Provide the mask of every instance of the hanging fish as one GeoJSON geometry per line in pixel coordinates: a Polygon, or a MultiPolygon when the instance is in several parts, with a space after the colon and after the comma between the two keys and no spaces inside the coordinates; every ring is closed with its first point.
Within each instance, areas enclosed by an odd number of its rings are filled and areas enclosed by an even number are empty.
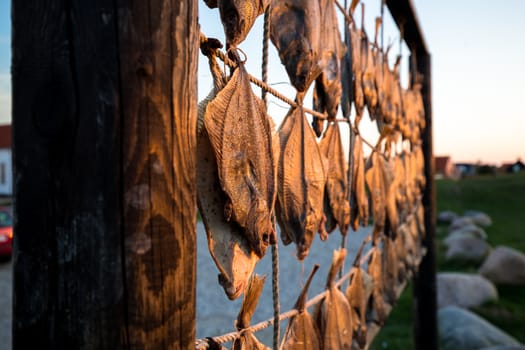
{"type": "Polygon", "coordinates": [[[368,225],[369,205],[365,187],[365,169],[362,138],[351,129],[351,134],[355,139],[353,150],[353,168],[351,173],[352,177],[350,193],[350,200],[351,216],[350,221],[353,230],[356,232],[360,225],[364,227],[368,225]]]}
{"type": "Polygon", "coordinates": [[[374,287],[372,293],[372,309],[375,313],[376,320],[379,325],[383,325],[386,318],[386,314],[383,296],[384,289],[383,282],[383,273],[382,254],[379,248],[379,241],[373,241],[374,244],[372,248],[373,249],[368,265],[368,272],[374,281],[374,287]]]}
{"type": "Polygon", "coordinates": [[[270,0],[204,0],[208,7],[213,8],[219,8],[220,16],[224,29],[226,38],[227,48],[235,47],[244,40],[252,27],[257,17],[264,12],[270,0]]]}
{"type": "MultiPolygon", "coordinates": [[[[364,4],[362,4],[362,26],[360,30],[354,26],[351,28],[352,50],[354,82],[354,106],[356,111],[356,115],[354,125],[358,129],[364,112],[365,104],[365,99],[363,89],[363,75],[366,68],[368,49],[368,41],[364,29],[364,4]]],[[[352,14],[359,1],[358,1],[353,1],[351,8],[352,14]]]]}
{"type": "Polygon", "coordinates": [[[308,123],[301,107],[293,107],[288,113],[278,131],[280,140],[281,148],[277,179],[278,195],[276,206],[277,219],[281,230],[281,237],[284,244],[295,242],[297,250],[297,258],[302,261],[308,254],[311,243],[316,232],[320,233],[322,239],[327,239],[327,234],[324,228],[325,217],[323,213],[323,199],[326,180],[326,161],[320,151],[314,135],[308,123]]]}
{"type": "Polygon", "coordinates": [[[327,178],[324,196],[325,207],[324,211],[327,218],[325,227],[328,233],[332,232],[338,224],[342,234],[346,236],[350,220],[350,208],[347,197],[348,191],[348,180],[345,157],[343,147],[341,140],[339,125],[336,121],[329,124],[325,133],[319,145],[322,155],[326,157],[328,161],[327,178]]]}
{"type": "Polygon", "coordinates": [[[361,246],[355,258],[351,273],[352,276],[346,291],[346,295],[352,310],[353,337],[362,350],[366,345],[367,335],[366,312],[367,300],[363,274],[364,272],[361,267],[361,257],[363,249],[368,240],[365,240],[361,246]]]}
{"type": "Polygon", "coordinates": [[[346,50],[341,61],[341,86],[342,90],[341,99],[341,107],[343,118],[350,119],[351,109],[352,103],[354,99],[354,88],[353,57],[352,51],[354,50],[352,43],[352,33],[349,26],[354,26],[354,23],[345,25],[344,32],[344,43],[346,50]]]}
{"type": "Polygon", "coordinates": [[[373,241],[375,242],[383,231],[385,226],[386,214],[386,192],[383,174],[383,156],[375,150],[371,155],[368,161],[366,173],[366,181],[370,194],[374,222],[373,241]]]}
{"type": "MultiPolygon", "coordinates": [[[[335,120],[342,93],[341,80],[341,61],[346,49],[343,45],[338,27],[338,23],[333,0],[320,0],[321,20],[321,33],[320,50],[323,68],[322,72],[316,80],[313,98],[313,106],[316,111],[327,114],[329,120],[335,120]]],[[[313,130],[319,138],[324,130],[324,120],[314,116],[312,123],[313,130]]]]}
{"type": "Polygon", "coordinates": [[[366,55],[366,67],[363,74],[363,80],[362,80],[364,96],[371,120],[375,120],[377,115],[378,93],[376,83],[376,79],[378,63],[378,56],[377,41],[378,31],[381,24],[381,20],[379,17],[376,21],[375,41],[374,39],[375,48],[372,48],[366,36],[363,36],[363,46],[368,51],[366,55]]]}
{"type": "Polygon", "coordinates": [[[319,332],[312,318],[308,313],[305,306],[307,299],[307,292],[313,277],[320,266],[316,264],[313,268],[298,298],[294,307],[299,312],[290,319],[284,335],[283,340],[279,349],[282,350],[317,350],[321,349],[319,332]]]}
{"type": "Polygon", "coordinates": [[[249,282],[243,301],[241,308],[236,321],[236,327],[240,334],[233,342],[232,350],[270,350],[270,348],[259,342],[250,330],[246,330],[250,326],[250,322],[259,300],[265,281],[265,276],[261,277],[257,275],[253,275],[249,282]]]}
{"type": "Polygon", "coordinates": [[[227,222],[224,217],[222,208],[227,204],[228,198],[221,187],[214,152],[209,140],[207,132],[203,126],[204,120],[204,115],[207,105],[225,85],[225,77],[221,74],[214,56],[211,55],[210,65],[214,74],[215,87],[205,100],[200,103],[198,107],[197,156],[197,169],[196,173],[197,201],[199,209],[206,231],[209,251],[219,271],[219,281],[229,299],[233,300],[239,297],[244,291],[255,266],[259,259],[252,249],[248,241],[243,234],[243,230],[234,222],[227,222]]]}
{"type": "Polygon", "coordinates": [[[399,217],[396,198],[398,184],[400,179],[397,178],[394,169],[395,160],[382,160],[381,165],[382,176],[384,183],[385,188],[386,210],[389,227],[389,236],[391,232],[392,237],[396,237],[399,224],[399,217]]]}
{"type": "Polygon", "coordinates": [[[271,219],[276,195],[275,186],[275,173],[272,146],[271,126],[263,103],[253,92],[244,66],[240,64],[227,84],[207,106],[204,120],[204,124],[214,151],[217,163],[219,178],[223,189],[229,199],[223,210],[227,221],[233,220],[241,226],[254,251],[259,257],[263,257],[269,244],[275,242],[275,234],[271,219]]]}
{"type": "Polygon", "coordinates": [[[319,1],[301,0],[272,0],[271,7],[270,37],[272,42],[278,50],[280,59],[282,63],[285,67],[292,84],[299,92],[306,92],[311,83],[316,79],[323,69],[320,50],[321,28],[321,19],[319,1]]]}
{"type": "Polygon", "coordinates": [[[329,271],[326,287],[327,293],[324,299],[318,304],[314,312],[314,318],[320,331],[321,337],[322,348],[331,350],[346,349],[350,350],[352,347],[352,313],[351,308],[346,297],[335,285],[334,279],[344,263],[346,255],[346,249],[342,248],[334,251],[332,264],[329,271]]]}
{"type": "MultiPolygon", "coordinates": [[[[397,261],[397,257],[395,244],[395,240],[391,237],[384,237],[383,243],[384,272],[384,280],[383,280],[386,298],[387,298],[387,302],[391,305],[395,304],[397,300],[398,271],[397,261]]],[[[398,237],[395,238],[397,241],[398,237]]]]}

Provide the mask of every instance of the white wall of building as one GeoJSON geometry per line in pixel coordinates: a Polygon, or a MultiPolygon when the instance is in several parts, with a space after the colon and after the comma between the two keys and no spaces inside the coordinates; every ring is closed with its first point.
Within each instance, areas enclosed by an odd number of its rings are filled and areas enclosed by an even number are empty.
{"type": "Polygon", "coordinates": [[[0,195],[12,195],[13,181],[12,170],[12,166],[11,149],[0,149],[0,195]]]}

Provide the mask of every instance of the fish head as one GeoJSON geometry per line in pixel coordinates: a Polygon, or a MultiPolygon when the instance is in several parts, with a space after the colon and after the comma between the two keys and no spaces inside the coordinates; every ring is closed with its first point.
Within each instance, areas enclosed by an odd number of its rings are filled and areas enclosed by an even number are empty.
{"type": "Polygon", "coordinates": [[[252,203],[248,217],[248,220],[246,230],[250,239],[254,246],[255,253],[262,258],[270,244],[274,244],[276,242],[274,226],[273,226],[267,201],[263,197],[258,197],[252,201],[252,203]]]}
{"type": "Polygon", "coordinates": [[[240,244],[235,242],[230,245],[230,250],[228,254],[228,258],[229,262],[220,266],[220,273],[218,276],[218,282],[223,288],[227,296],[231,300],[235,300],[244,292],[248,285],[249,280],[253,273],[255,266],[259,259],[254,252],[249,249],[245,243],[240,244]]]}
{"type": "Polygon", "coordinates": [[[366,324],[361,324],[360,328],[357,335],[357,341],[360,348],[363,349],[365,348],[367,340],[367,333],[366,324]]]}
{"type": "Polygon", "coordinates": [[[284,62],[286,70],[294,87],[300,92],[305,92],[308,88],[313,80],[321,73],[318,60],[309,42],[304,38],[293,42],[286,51],[285,55],[283,55],[285,58],[284,62]]]}
{"type": "Polygon", "coordinates": [[[299,260],[303,260],[307,256],[315,234],[319,228],[319,220],[312,209],[308,213],[305,218],[304,234],[300,235],[296,243],[296,247],[297,251],[296,255],[299,260]]]}
{"type": "Polygon", "coordinates": [[[264,12],[264,6],[260,1],[254,0],[244,0],[240,1],[233,0],[231,1],[221,1],[219,2],[221,18],[224,28],[228,45],[235,46],[244,40],[253,25],[255,20],[260,13],[264,12]]]}

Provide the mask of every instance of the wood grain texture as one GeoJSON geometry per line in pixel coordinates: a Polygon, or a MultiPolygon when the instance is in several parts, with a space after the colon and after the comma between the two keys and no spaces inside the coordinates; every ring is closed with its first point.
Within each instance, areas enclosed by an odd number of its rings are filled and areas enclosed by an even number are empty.
{"type": "Polygon", "coordinates": [[[44,0],[37,3],[26,1],[13,2],[12,14],[13,36],[13,128],[15,181],[14,304],[13,349],[45,348],[58,349],[191,348],[195,334],[195,220],[196,216],[195,183],[196,78],[197,62],[197,5],[192,1],[107,1],[75,2],[68,0],[44,0]]]}

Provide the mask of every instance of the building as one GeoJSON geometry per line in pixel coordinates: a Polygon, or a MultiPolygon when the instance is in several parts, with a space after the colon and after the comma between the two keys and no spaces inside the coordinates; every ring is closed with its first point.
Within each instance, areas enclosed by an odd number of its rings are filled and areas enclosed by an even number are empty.
{"type": "Polygon", "coordinates": [[[451,178],[456,176],[456,169],[452,160],[450,156],[434,156],[434,170],[435,168],[434,177],[437,178],[451,178]]]}
{"type": "Polygon", "coordinates": [[[11,196],[12,194],[13,183],[12,168],[11,136],[11,125],[0,125],[0,197],[5,196],[11,196]]]}
{"type": "Polygon", "coordinates": [[[516,162],[512,163],[504,163],[500,168],[500,172],[511,173],[516,173],[525,170],[525,164],[520,160],[522,159],[518,159],[516,162]]]}

